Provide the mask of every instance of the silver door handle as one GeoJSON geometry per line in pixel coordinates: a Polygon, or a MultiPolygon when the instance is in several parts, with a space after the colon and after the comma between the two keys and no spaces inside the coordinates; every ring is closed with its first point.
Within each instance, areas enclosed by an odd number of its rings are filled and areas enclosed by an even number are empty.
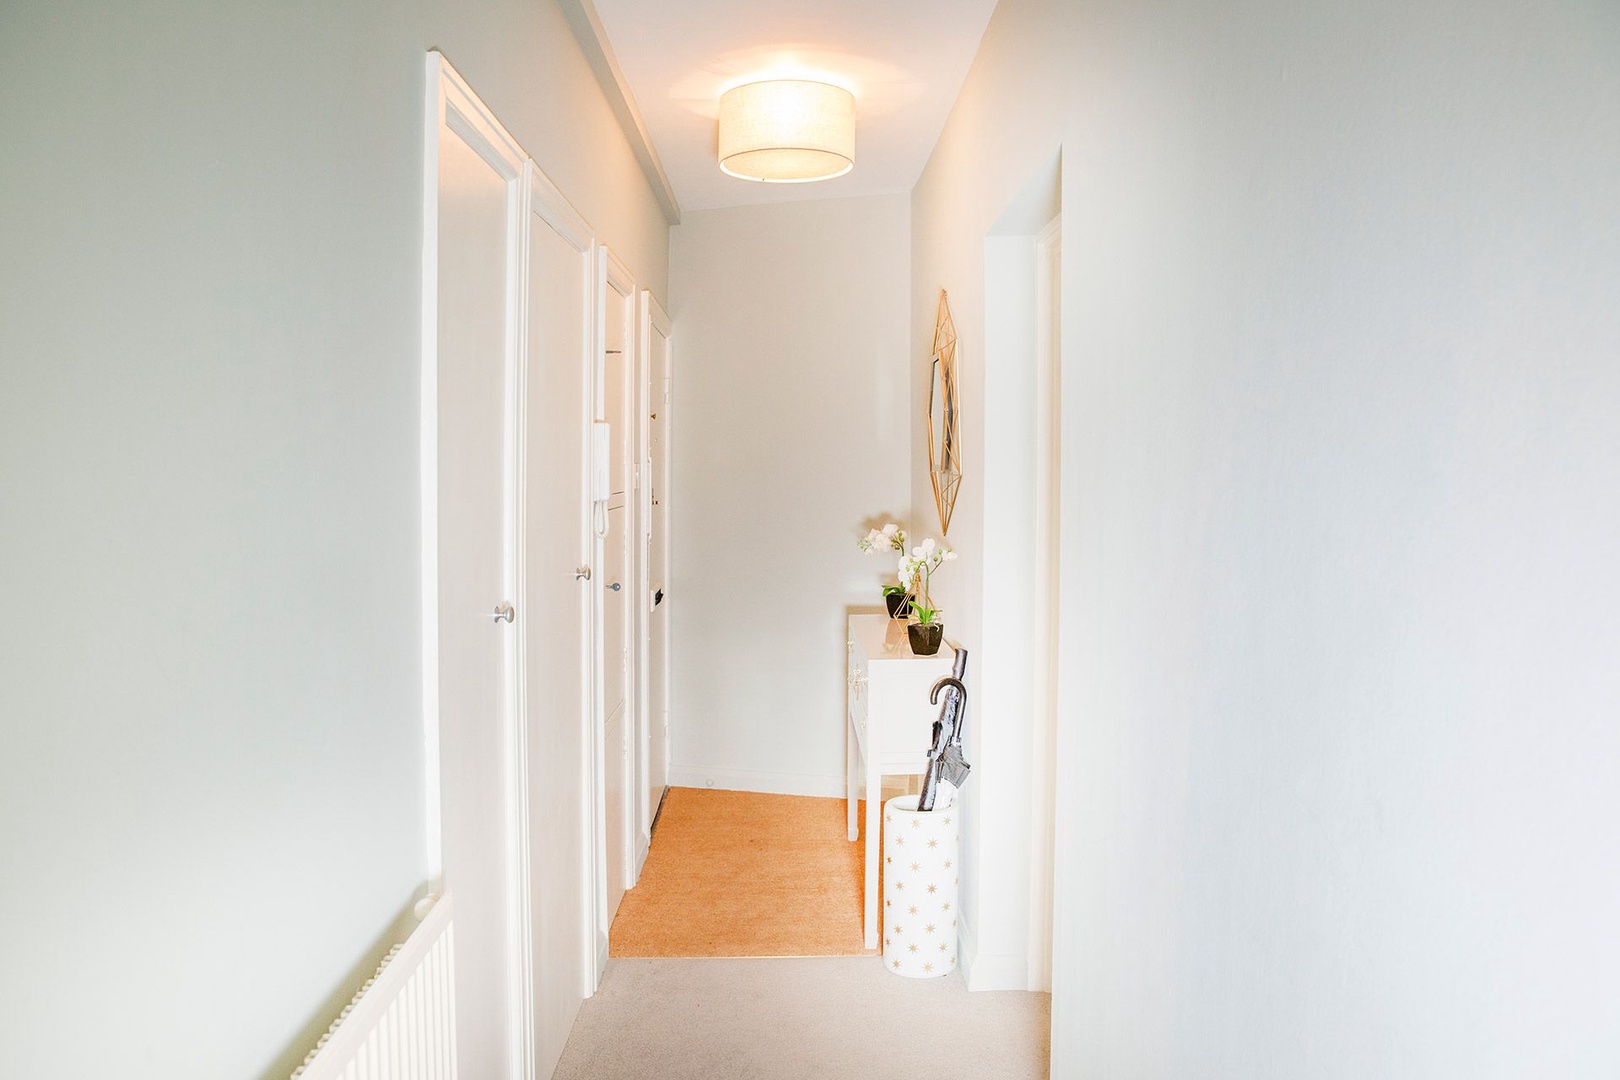
{"type": "Polygon", "coordinates": [[[614,582],[607,586],[609,590],[617,592],[621,590],[622,586],[621,582],[614,582]]]}
{"type": "Polygon", "coordinates": [[[512,605],[508,603],[501,603],[495,607],[492,615],[493,621],[510,623],[514,621],[515,617],[515,611],[512,605]]]}
{"type": "Polygon", "coordinates": [[[576,580],[587,581],[591,579],[592,574],[591,567],[587,565],[577,567],[574,573],[576,580]]]}

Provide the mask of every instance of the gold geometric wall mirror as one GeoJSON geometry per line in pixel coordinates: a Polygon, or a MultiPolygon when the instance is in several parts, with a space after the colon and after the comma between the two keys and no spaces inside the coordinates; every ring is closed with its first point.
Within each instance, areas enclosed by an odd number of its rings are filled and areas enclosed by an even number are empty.
{"type": "Polygon", "coordinates": [[[962,476],[960,460],[959,407],[956,362],[957,337],[945,290],[941,289],[932,348],[930,385],[927,420],[930,475],[942,536],[947,534],[962,476]]]}

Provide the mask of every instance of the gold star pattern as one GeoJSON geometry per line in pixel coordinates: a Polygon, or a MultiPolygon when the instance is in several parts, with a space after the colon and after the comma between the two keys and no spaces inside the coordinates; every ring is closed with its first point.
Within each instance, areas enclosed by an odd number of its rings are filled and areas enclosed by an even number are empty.
{"type": "Polygon", "coordinates": [[[937,848],[938,844],[937,839],[930,838],[928,842],[928,848],[937,848]]]}
{"type": "Polygon", "coordinates": [[[903,846],[904,842],[903,836],[896,836],[895,841],[897,846],[903,846]]]}
{"type": "Polygon", "coordinates": [[[910,865],[910,869],[914,872],[920,871],[920,864],[915,862],[910,865]]]}
{"type": "Polygon", "coordinates": [[[944,825],[949,826],[952,820],[949,816],[945,816],[943,820],[944,825]]]}
{"type": "Polygon", "coordinates": [[[908,947],[908,951],[915,954],[918,950],[918,945],[915,943],[911,943],[908,947]]]}
{"type": "Polygon", "coordinates": [[[950,902],[946,902],[942,904],[942,911],[949,911],[951,906],[950,902]]]}
{"type": "Polygon", "coordinates": [[[902,963],[898,960],[894,960],[892,965],[897,971],[900,967],[902,963]]]}
{"type": "Polygon", "coordinates": [[[921,823],[917,818],[913,818],[910,823],[913,828],[920,828],[921,823]]]}
{"type": "Polygon", "coordinates": [[[932,963],[926,963],[922,966],[925,973],[930,973],[933,969],[932,963]]]}
{"type": "Polygon", "coordinates": [[[925,932],[929,934],[933,934],[936,929],[936,924],[927,924],[925,928],[925,932]]]}
{"type": "Polygon", "coordinates": [[[895,887],[897,891],[903,891],[905,882],[896,882],[895,887]]]}
{"type": "Polygon", "coordinates": [[[885,856],[885,862],[888,863],[892,863],[892,857],[885,856]]]}
{"type": "Polygon", "coordinates": [[[943,865],[943,868],[947,869],[951,868],[952,864],[950,860],[946,860],[943,865]]]}
{"type": "Polygon", "coordinates": [[[908,914],[913,915],[918,914],[918,909],[915,905],[908,907],[908,914]]]}
{"type": "Polygon", "coordinates": [[[929,884],[927,887],[927,893],[934,894],[937,890],[937,886],[933,884],[929,884]]]}
{"type": "Polygon", "coordinates": [[[941,942],[938,947],[939,952],[945,952],[947,949],[947,945],[945,942],[941,942]]]}
{"type": "Polygon", "coordinates": [[[898,937],[903,933],[903,927],[897,924],[894,928],[894,935],[898,937]]]}

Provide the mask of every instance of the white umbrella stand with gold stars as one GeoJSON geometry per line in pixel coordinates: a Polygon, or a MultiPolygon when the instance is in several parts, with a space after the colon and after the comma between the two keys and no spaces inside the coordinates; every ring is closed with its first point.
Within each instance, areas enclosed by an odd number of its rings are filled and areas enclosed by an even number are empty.
{"type": "Polygon", "coordinates": [[[883,898],[883,959],[886,970],[909,978],[933,978],[948,974],[956,968],[960,841],[960,826],[955,787],[948,782],[940,783],[934,811],[917,811],[918,795],[897,796],[885,802],[883,816],[884,889],[883,898]]]}

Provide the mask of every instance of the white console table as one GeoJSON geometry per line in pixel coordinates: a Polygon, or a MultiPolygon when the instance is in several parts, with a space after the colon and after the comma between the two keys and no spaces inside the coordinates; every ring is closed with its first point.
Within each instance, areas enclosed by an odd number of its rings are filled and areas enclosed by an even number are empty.
{"type": "Polygon", "coordinates": [[[858,803],[864,764],[866,809],[864,940],[866,948],[877,948],[878,859],[880,855],[881,778],[885,775],[917,775],[926,771],[933,723],[939,716],[939,706],[929,704],[930,689],[938,679],[951,675],[955,649],[947,642],[936,656],[920,657],[911,652],[904,622],[881,615],[850,615],[848,621],[848,724],[846,765],[848,840],[859,840],[858,803]]]}

